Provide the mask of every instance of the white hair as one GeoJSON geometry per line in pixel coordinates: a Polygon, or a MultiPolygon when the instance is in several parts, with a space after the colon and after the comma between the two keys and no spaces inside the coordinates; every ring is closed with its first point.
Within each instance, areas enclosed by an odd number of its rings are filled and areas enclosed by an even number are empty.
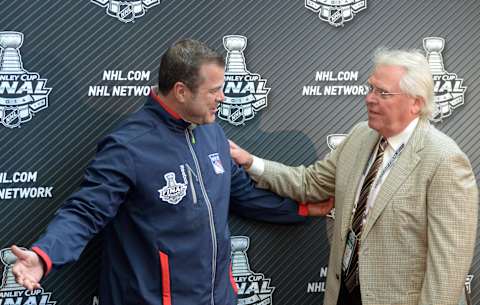
{"type": "Polygon", "coordinates": [[[392,50],[381,48],[376,51],[373,59],[375,67],[382,65],[398,66],[405,69],[405,74],[400,81],[399,86],[402,92],[411,96],[423,98],[424,104],[420,112],[420,117],[428,119],[431,117],[435,108],[434,97],[434,86],[432,74],[426,57],[419,50],[392,50]]]}

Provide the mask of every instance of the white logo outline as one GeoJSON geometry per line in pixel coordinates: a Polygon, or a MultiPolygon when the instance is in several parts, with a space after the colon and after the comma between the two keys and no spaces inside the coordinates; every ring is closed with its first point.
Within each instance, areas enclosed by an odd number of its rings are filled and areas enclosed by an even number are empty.
{"type": "Polygon", "coordinates": [[[247,45],[247,37],[240,35],[228,35],[223,37],[223,44],[227,52],[225,70],[225,80],[224,89],[225,100],[220,103],[218,107],[218,118],[219,118],[235,126],[244,125],[246,121],[253,119],[258,111],[267,107],[267,96],[271,88],[265,87],[267,80],[261,78],[260,74],[252,73],[246,69],[245,57],[243,52],[247,45]]]}
{"type": "Polygon", "coordinates": [[[183,183],[176,182],[175,176],[175,172],[169,172],[163,175],[166,182],[166,185],[159,190],[158,188],[159,198],[168,203],[174,205],[178,204],[186,195],[187,189],[187,183],[185,171],[183,164],[180,167],[184,181],[183,183]]]}
{"type": "Polygon", "coordinates": [[[247,253],[248,247],[249,249],[250,240],[248,236],[231,236],[231,251],[232,275],[238,288],[238,304],[251,305],[273,305],[273,293],[276,287],[270,286],[271,278],[266,278],[263,273],[254,272],[250,269],[249,260],[247,253]]]}
{"type": "Polygon", "coordinates": [[[442,54],[445,44],[445,39],[441,37],[427,37],[423,39],[423,45],[430,67],[434,81],[435,97],[435,109],[431,121],[435,123],[441,121],[445,118],[450,117],[454,110],[460,106],[464,105],[464,97],[467,87],[463,85],[463,78],[459,78],[456,73],[449,72],[445,70],[442,54]]]}
{"type": "Polygon", "coordinates": [[[30,72],[23,68],[23,63],[20,52],[20,48],[23,44],[24,36],[22,32],[6,31],[0,31],[0,95],[0,123],[7,128],[20,128],[22,124],[31,120],[35,114],[49,107],[48,98],[51,88],[46,87],[47,79],[40,78],[39,74],[35,72],[30,72]]]}
{"type": "Polygon", "coordinates": [[[343,27],[345,22],[352,20],[356,14],[363,10],[367,8],[367,0],[305,0],[304,7],[318,14],[320,20],[327,22],[331,25],[335,27],[343,27]]]}
{"type": "Polygon", "coordinates": [[[114,17],[118,20],[124,23],[129,23],[134,22],[134,20],[141,17],[145,15],[146,11],[151,8],[160,4],[162,0],[140,0],[132,1],[104,0],[90,0],[91,3],[101,6],[106,8],[106,12],[108,16],[114,17]]]}

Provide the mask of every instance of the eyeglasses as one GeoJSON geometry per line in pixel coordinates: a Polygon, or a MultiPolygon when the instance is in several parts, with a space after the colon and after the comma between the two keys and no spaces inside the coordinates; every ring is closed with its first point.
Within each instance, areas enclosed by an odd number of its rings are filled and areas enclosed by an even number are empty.
{"type": "Polygon", "coordinates": [[[367,94],[373,93],[375,96],[379,97],[384,100],[385,100],[394,95],[402,95],[405,93],[395,93],[384,91],[384,90],[374,86],[371,84],[367,83],[366,85],[368,92],[367,90],[367,94]]]}

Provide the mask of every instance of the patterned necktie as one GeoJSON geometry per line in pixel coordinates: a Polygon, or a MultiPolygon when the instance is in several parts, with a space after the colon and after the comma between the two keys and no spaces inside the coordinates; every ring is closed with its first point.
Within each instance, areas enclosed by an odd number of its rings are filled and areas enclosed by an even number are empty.
{"type": "Polygon", "coordinates": [[[361,232],[362,234],[363,221],[367,204],[368,196],[371,190],[371,187],[377,175],[378,171],[382,165],[384,152],[388,142],[382,137],[379,144],[377,154],[374,161],[367,174],[363,183],[355,212],[353,218],[352,225],[352,229],[355,233],[357,237],[357,243],[353,255],[351,265],[348,271],[345,275],[345,284],[350,293],[359,284],[358,273],[358,254],[361,232]]]}

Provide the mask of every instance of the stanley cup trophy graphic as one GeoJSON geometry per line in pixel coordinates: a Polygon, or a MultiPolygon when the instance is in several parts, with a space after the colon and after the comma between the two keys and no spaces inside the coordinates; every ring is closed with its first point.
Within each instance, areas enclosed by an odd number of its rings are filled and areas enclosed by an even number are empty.
{"type": "Polygon", "coordinates": [[[462,87],[463,80],[458,78],[456,74],[447,72],[444,67],[444,64],[441,52],[443,51],[445,43],[444,39],[439,37],[428,37],[423,39],[423,44],[434,81],[435,95],[435,102],[436,108],[434,111],[432,121],[436,122],[440,121],[444,118],[450,116],[453,110],[459,106],[464,104],[464,93],[467,87],[462,87]]]}
{"type": "Polygon", "coordinates": [[[244,53],[247,43],[247,38],[239,35],[230,35],[224,37],[223,42],[224,46],[227,51],[225,73],[225,84],[224,88],[225,100],[219,106],[218,117],[236,126],[244,124],[245,121],[252,119],[259,110],[267,107],[267,95],[270,89],[264,87],[266,80],[261,79],[260,75],[249,72],[246,68],[244,53]]]}
{"type": "Polygon", "coordinates": [[[249,238],[242,236],[231,236],[232,266],[232,272],[233,276],[248,276],[253,274],[250,268],[246,252],[249,246],[249,238]]]}
{"type": "Polygon", "coordinates": [[[0,123],[6,127],[11,128],[20,127],[21,123],[31,120],[33,114],[48,107],[48,95],[51,88],[45,88],[46,79],[41,79],[37,73],[33,73],[26,71],[23,67],[21,56],[19,50],[23,42],[23,34],[19,32],[4,31],[6,32],[0,32],[0,89],[0,123]]]}
{"type": "Polygon", "coordinates": [[[260,273],[254,273],[250,268],[248,258],[246,252],[249,246],[249,238],[244,236],[231,236],[231,248],[232,274],[239,288],[238,293],[238,305],[267,305],[272,304],[272,294],[275,288],[269,286],[270,282],[270,279],[264,277],[264,275],[260,273]]]}
{"type": "Polygon", "coordinates": [[[226,67],[225,73],[230,74],[246,75],[248,72],[246,68],[245,60],[243,52],[246,47],[247,43],[246,37],[237,35],[232,35],[224,37],[224,45],[228,52],[226,59],[226,67]]]}
{"type": "Polygon", "coordinates": [[[162,189],[158,190],[160,198],[165,201],[171,204],[178,204],[186,194],[187,187],[186,185],[181,183],[177,183],[175,179],[175,173],[169,172],[164,175],[164,177],[166,184],[162,189]]]}
{"type": "Polygon", "coordinates": [[[0,292],[16,290],[24,290],[23,286],[16,283],[15,278],[12,272],[13,265],[16,261],[16,257],[8,247],[4,249],[0,250],[0,259],[4,266],[4,269],[2,277],[2,282],[0,286],[0,292]]]}
{"type": "Polygon", "coordinates": [[[3,50],[0,54],[0,74],[23,74],[26,72],[23,68],[22,64],[21,57],[19,50],[23,42],[23,34],[18,32],[0,32],[0,46],[3,50]]]}

